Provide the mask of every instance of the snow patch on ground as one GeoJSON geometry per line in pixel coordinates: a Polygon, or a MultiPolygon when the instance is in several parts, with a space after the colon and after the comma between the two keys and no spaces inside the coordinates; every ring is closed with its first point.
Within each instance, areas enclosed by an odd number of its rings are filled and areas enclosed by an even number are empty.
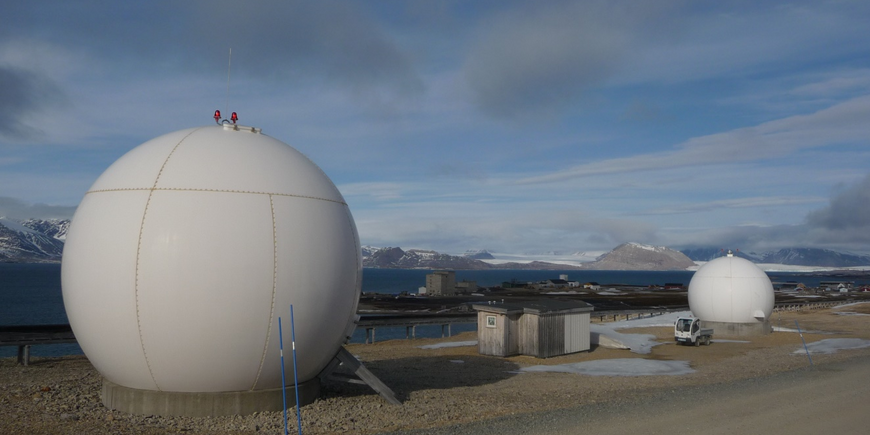
{"type": "Polygon", "coordinates": [[[652,347],[665,343],[655,341],[655,335],[649,334],[625,334],[616,331],[619,329],[649,327],[673,327],[677,318],[691,316],[691,311],[684,311],[670,313],[658,316],[641,318],[607,323],[590,324],[591,342],[603,347],[618,349],[630,349],[633,353],[644,354],[649,354],[652,347]]]}
{"type": "Polygon", "coordinates": [[[573,373],[594,376],[644,376],[667,375],[681,375],[696,372],[689,365],[689,361],[662,361],[633,358],[598,360],[560,365],[541,365],[522,368],[517,373],[544,372],[573,373]]]}
{"type": "Polygon", "coordinates": [[[834,308],[837,310],[844,308],[856,306],[860,306],[861,305],[870,303],[870,302],[855,302],[851,303],[839,305],[838,305],[834,308]]]}
{"type": "Polygon", "coordinates": [[[859,306],[868,303],[866,302],[855,302],[853,303],[845,304],[834,307],[833,312],[838,315],[850,315],[865,316],[869,315],[865,313],[861,313],[850,311],[839,311],[850,307],[859,306]]]}
{"type": "Polygon", "coordinates": [[[807,344],[807,350],[802,347],[791,353],[796,354],[805,354],[808,349],[811,354],[833,354],[840,350],[860,349],[863,348],[870,347],[870,340],[855,338],[836,338],[832,339],[825,339],[815,342],[807,344]]]}
{"type": "Polygon", "coordinates": [[[472,341],[466,341],[450,342],[440,343],[428,345],[418,346],[418,348],[423,349],[429,349],[450,348],[454,347],[475,346],[479,343],[476,339],[472,341]]]}
{"type": "Polygon", "coordinates": [[[584,294],[588,294],[587,292],[569,291],[563,291],[559,292],[548,292],[543,294],[550,295],[573,295],[584,294]]]}
{"type": "Polygon", "coordinates": [[[656,335],[648,334],[623,334],[600,324],[590,325],[591,335],[591,343],[607,348],[622,349],[630,349],[633,353],[642,354],[650,354],[651,348],[662,343],[656,342],[656,335]]]}

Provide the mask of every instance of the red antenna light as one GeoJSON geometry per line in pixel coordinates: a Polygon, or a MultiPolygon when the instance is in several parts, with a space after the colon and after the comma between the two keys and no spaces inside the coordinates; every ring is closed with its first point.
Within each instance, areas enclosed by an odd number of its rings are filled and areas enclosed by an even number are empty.
{"type": "Polygon", "coordinates": [[[214,117],[216,123],[220,123],[221,114],[219,110],[215,110],[214,117]]]}
{"type": "Polygon", "coordinates": [[[232,112],[231,119],[234,125],[238,120],[238,117],[236,112],[232,112]]]}

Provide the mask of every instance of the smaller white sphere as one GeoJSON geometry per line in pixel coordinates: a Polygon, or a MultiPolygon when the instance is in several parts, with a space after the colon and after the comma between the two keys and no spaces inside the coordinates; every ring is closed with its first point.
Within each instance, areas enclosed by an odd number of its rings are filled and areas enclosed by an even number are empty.
{"type": "Polygon", "coordinates": [[[774,306],[774,294],[772,284],[766,273],[750,261],[729,255],[712,260],[699,268],[690,282],[688,290],[688,297],[690,309],[695,316],[705,321],[732,323],[756,323],[768,320],[774,306]]]}

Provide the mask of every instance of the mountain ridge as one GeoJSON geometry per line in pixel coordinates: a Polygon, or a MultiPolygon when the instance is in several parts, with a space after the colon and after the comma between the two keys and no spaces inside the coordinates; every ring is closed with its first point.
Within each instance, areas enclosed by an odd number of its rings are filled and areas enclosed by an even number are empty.
{"type": "MultiPolygon", "coordinates": [[[[468,269],[570,270],[575,269],[600,270],[684,270],[695,265],[725,255],[726,250],[709,247],[695,247],[678,250],[660,246],[645,245],[638,243],[625,243],[589,262],[566,261],[555,259],[551,262],[539,255],[532,259],[503,254],[500,260],[486,249],[471,249],[460,255],[452,255],[424,249],[404,249],[397,247],[380,248],[364,245],[361,250],[364,267],[387,268],[468,269]]],[[[63,246],[70,223],[70,219],[28,219],[18,220],[0,216],[0,262],[60,262],[62,257],[63,246]]],[[[735,255],[756,263],[835,268],[870,266],[870,255],[853,254],[818,248],[805,248],[793,247],[762,253],[734,251],[735,255]]],[[[573,256],[583,256],[583,251],[574,251],[573,256]]]]}
{"type": "Polygon", "coordinates": [[[65,236],[70,220],[52,219],[45,220],[31,219],[19,221],[0,216],[0,262],[19,262],[23,263],[32,262],[59,262],[62,256],[65,236]]]}

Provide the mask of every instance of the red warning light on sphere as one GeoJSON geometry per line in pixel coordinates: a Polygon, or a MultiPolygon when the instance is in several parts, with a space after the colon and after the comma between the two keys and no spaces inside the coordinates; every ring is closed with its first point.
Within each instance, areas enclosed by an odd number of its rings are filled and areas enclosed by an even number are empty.
{"type": "Polygon", "coordinates": [[[232,112],[231,119],[234,125],[238,120],[238,117],[236,112],[232,112]]]}
{"type": "Polygon", "coordinates": [[[215,121],[218,122],[220,121],[221,115],[220,111],[219,110],[215,110],[214,117],[215,121]]]}

